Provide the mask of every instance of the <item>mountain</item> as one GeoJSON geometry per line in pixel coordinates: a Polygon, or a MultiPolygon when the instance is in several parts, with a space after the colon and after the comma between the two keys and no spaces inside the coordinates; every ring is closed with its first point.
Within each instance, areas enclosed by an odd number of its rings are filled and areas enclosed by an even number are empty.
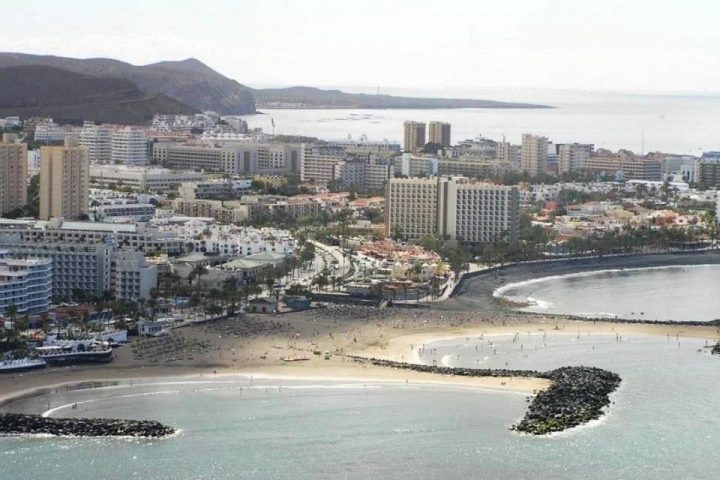
{"type": "Polygon", "coordinates": [[[105,78],[122,78],[130,81],[142,91],[162,94],[197,110],[212,110],[225,114],[246,114],[255,112],[255,104],[251,89],[222,75],[196,59],[189,59],[181,61],[166,61],[147,65],[139,66],[116,60],[103,58],[79,59],[64,57],[35,55],[5,52],[0,54],[0,67],[38,65],[58,68],[81,74],[105,78]]]}
{"type": "Polygon", "coordinates": [[[191,113],[195,110],[163,94],[142,92],[133,82],[122,78],[98,77],[43,65],[0,67],[0,116],[18,115],[24,118],[31,116],[46,116],[67,121],[93,120],[98,121],[137,124],[148,122],[156,112],[179,113],[191,113]]]}
{"type": "Polygon", "coordinates": [[[493,101],[489,100],[406,97],[386,95],[351,94],[336,90],[325,90],[309,87],[291,87],[274,89],[254,90],[257,106],[261,108],[354,108],[377,109],[424,109],[447,108],[552,108],[542,105],[493,101]]]}
{"type": "Polygon", "coordinates": [[[422,98],[381,95],[351,94],[336,90],[325,90],[309,87],[299,87],[268,89],[252,89],[226,77],[194,58],[178,61],[166,61],[139,66],[108,58],[79,59],[63,57],[0,52],[0,67],[6,76],[23,75],[21,70],[4,70],[11,67],[45,67],[50,74],[41,85],[40,97],[34,99],[28,84],[20,86],[19,96],[26,104],[7,96],[10,90],[0,94],[0,104],[13,104],[16,114],[22,115],[26,112],[36,112],[40,106],[63,105],[59,119],[68,114],[80,115],[87,111],[88,120],[120,121],[124,118],[147,118],[148,109],[157,108],[151,113],[172,113],[213,110],[223,114],[244,114],[255,113],[256,103],[262,108],[358,108],[387,109],[478,108],[552,108],[540,105],[472,99],[422,98]],[[67,78],[60,76],[57,69],[78,75],[90,89],[86,97],[79,89],[69,89],[67,78]],[[100,108],[98,102],[111,102],[112,107],[100,108]],[[130,103],[117,103],[122,96],[127,94],[127,101],[134,100],[130,103]],[[65,91],[74,93],[69,98],[61,98],[65,91]],[[109,81],[107,91],[97,86],[109,81]],[[132,111],[124,114],[121,109],[131,107],[132,111]],[[96,106],[91,110],[87,110],[88,102],[96,106]],[[51,82],[62,82],[55,89],[51,82]]]}

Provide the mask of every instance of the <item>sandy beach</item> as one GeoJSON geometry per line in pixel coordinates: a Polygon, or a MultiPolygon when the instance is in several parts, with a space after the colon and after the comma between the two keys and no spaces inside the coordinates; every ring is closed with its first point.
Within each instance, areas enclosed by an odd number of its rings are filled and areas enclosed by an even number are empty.
{"type": "Polygon", "coordinates": [[[197,325],[174,330],[173,336],[147,339],[134,339],[130,344],[115,350],[115,359],[111,364],[53,368],[0,377],[0,401],[41,388],[59,388],[64,384],[91,381],[129,380],[135,378],[180,377],[212,378],[233,374],[311,380],[340,380],[445,384],[531,393],[548,387],[547,380],[530,378],[486,378],[448,377],[376,367],[356,362],[344,355],[355,355],[407,362],[418,362],[417,351],[422,345],[444,339],[535,332],[610,335],[652,335],[716,339],[717,329],[713,326],[697,326],[592,322],[540,316],[504,314],[496,315],[433,310],[389,309],[382,310],[368,307],[331,307],[326,309],[267,317],[257,315],[219,321],[211,325],[197,325]],[[309,357],[307,361],[285,362],[280,358],[289,356],[309,357]],[[322,358],[325,351],[333,353],[329,360],[322,358]],[[239,334],[243,328],[254,333],[239,334]]]}

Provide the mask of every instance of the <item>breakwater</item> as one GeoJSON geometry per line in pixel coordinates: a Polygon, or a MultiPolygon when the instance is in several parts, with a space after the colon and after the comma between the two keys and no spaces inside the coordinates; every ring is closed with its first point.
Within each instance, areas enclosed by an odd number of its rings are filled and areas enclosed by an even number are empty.
{"type": "Polygon", "coordinates": [[[610,404],[609,395],[619,387],[621,380],[617,374],[602,369],[591,367],[564,367],[546,372],[529,370],[491,369],[479,369],[452,367],[443,367],[399,362],[381,359],[351,356],[356,361],[369,363],[373,365],[443,375],[474,377],[524,377],[543,378],[551,381],[551,386],[546,390],[540,392],[535,396],[522,420],[510,428],[520,432],[536,435],[542,435],[569,429],[599,418],[603,415],[603,409],[610,404]]]}
{"type": "Polygon", "coordinates": [[[146,437],[164,437],[175,433],[175,429],[164,425],[156,421],[144,420],[61,418],[52,418],[36,415],[0,413],[0,434],[46,434],[62,436],[102,437],[117,436],[146,437]]]}

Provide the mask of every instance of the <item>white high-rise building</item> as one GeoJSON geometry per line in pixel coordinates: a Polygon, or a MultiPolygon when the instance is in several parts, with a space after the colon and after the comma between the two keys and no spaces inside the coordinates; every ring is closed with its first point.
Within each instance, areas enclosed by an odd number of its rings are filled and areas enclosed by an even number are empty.
{"type": "Polygon", "coordinates": [[[113,164],[119,164],[133,166],[145,165],[147,161],[147,139],[142,129],[135,127],[128,126],[117,130],[112,133],[111,154],[111,159],[113,164]]]}
{"type": "Polygon", "coordinates": [[[530,176],[535,177],[545,173],[547,168],[548,148],[548,141],[547,137],[528,134],[523,134],[522,139],[521,169],[527,172],[530,176]]]}
{"type": "Polygon", "coordinates": [[[101,125],[97,125],[92,122],[85,122],[81,131],[80,138],[80,145],[86,148],[88,153],[88,159],[91,164],[109,164],[112,159],[112,132],[107,126],[101,125]]]}

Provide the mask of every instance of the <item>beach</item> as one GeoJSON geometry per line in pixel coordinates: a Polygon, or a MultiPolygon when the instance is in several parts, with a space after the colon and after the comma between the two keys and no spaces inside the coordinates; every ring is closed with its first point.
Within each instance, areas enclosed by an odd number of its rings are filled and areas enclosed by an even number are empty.
{"type": "MultiPolygon", "coordinates": [[[[44,388],[60,388],[66,384],[93,381],[130,381],[135,378],[185,377],[214,378],[223,375],[238,375],[299,380],[351,380],[355,381],[433,383],[532,393],[549,386],[548,380],[532,378],[474,378],[443,376],[371,366],[355,362],[344,355],[353,355],[405,362],[418,362],[417,350],[432,342],[452,338],[466,339],[491,335],[559,333],[591,335],[654,335],[668,337],[693,337],[711,340],[716,338],[717,330],[714,326],[694,326],[670,324],[643,324],[582,321],[534,315],[495,314],[390,308],[383,310],[367,307],[332,307],[325,309],[274,316],[272,321],[281,323],[282,327],[242,337],[218,333],[219,325],[199,325],[175,329],[172,336],[153,339],[135,339],[131,344],[114,350],[115,358],[111,364],[57,367],[0,377],[0,401],[44,388]],[[139,345],[162,345],[166,343],[178,348],[138,359],[139,345]],[[308,357],[305,361],[284,362],[282,357],[308,357]],[[182,349],[202,344],[203,350],[187,352],[182,349]],[[327,352],[333,353],[327,361],[321,353],[327,352]]],[[[221,320],[220,324],[227,328],[263,317],[250,315],[246,318],[221,320]]]]}

